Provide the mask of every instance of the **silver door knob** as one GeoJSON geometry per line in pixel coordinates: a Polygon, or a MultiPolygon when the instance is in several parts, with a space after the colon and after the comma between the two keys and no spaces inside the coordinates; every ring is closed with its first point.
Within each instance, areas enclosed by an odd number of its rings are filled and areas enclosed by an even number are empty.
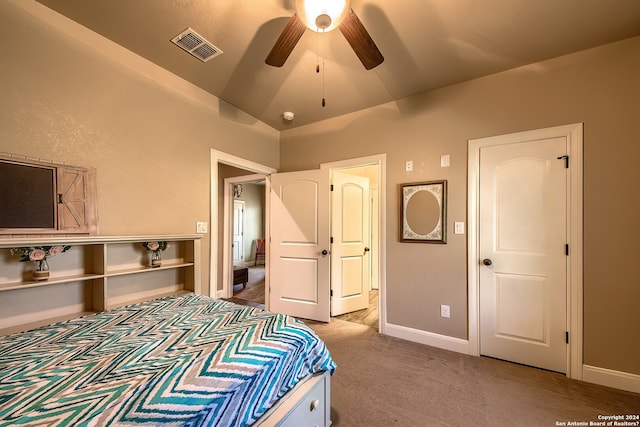
{"type": "Polygon", "coordinates": [[[482,262],[485,266],[488,266],[492,265],[492,260],[487,258],[485,259],[483,259],[482,262]]]}
{"type": "Polygon", "coordinates": [[[364,250],[365,254],[370,251],[370,248],[369,247],[365,247],[364,250]]]}

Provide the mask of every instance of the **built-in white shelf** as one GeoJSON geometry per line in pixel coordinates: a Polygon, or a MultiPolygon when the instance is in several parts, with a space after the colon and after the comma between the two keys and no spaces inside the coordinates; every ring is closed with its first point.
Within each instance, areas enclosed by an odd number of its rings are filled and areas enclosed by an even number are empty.
{"type": "Polygon", "coordinates": [[[172,294],[191,293],[201,293],[200,250],[200,235],[155,235],[151,236],[101,236],[85,237],[0,239],[0,336],[50,323],[172,294]],[[33,281],[30,276],[31,262],[19,262],[19,257],[10,255],[9,249],[17,247],[48,246],[69,245],[71,249],[48,259],[50,279],[42,281],[33,281]],[[162,265],[158,267],[149,267],[149,253],[141,244],[150,241],[168,241],[168,247],[162,254],[162,265]]]}
{"type": "Polygon", "coordinates": [[[0,283],[0,292],[30,288],[51,286],[53,285],[62,284],[70,282],[87,281],[105,277],[103,275],[91,274],[83,274],[81,275],[72,275],[59,278],[51,278],[45,281],[24,281],[16,282],[0,283]]]}

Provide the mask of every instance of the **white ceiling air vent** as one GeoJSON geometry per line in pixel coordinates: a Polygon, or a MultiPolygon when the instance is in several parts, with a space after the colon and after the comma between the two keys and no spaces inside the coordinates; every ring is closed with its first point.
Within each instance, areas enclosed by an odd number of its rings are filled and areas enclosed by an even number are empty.
{"type": "Polygon", "coordinates": [[[173,43],[202,61],[206,62],[215,57],[223,53],[221,49],[218,48],[206,40],[192,29],[188,28],[171,40],[173,43]]]}

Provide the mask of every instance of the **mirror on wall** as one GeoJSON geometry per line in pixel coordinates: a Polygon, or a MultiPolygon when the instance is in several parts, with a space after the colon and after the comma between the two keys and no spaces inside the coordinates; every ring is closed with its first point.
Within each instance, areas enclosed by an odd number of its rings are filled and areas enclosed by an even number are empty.
{"type": "Polygon", "coordinates": [[[405,242],[434,243],[446,243],[446,216],[447,180],[402,184],[400,186],[401,202],[400,241],[405,242]]]}

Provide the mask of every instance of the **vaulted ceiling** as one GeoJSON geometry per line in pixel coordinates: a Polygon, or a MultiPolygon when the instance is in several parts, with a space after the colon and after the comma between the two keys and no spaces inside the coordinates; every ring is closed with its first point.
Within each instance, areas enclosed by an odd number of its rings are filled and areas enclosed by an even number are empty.
{"type": "Polygon", "coordinates": [[[279,130],[304,125],[478,77],[640,35],[640,0],[352,0],[351,5],[385,58],[381,65],[367,72],[339,30],[321,34],[307,29],[282,68],[265,65],[265,59],[295,10],[294,0],[37,0],[48,7],[147,59],[279,130]],[[204,63],[169,41],[189,27],[224,52],[204,63]],[[285,110],[296,115],[291,122],[283,119],[285,110]],[[319,63],[321,72],[315,72],[319,63]]]}

